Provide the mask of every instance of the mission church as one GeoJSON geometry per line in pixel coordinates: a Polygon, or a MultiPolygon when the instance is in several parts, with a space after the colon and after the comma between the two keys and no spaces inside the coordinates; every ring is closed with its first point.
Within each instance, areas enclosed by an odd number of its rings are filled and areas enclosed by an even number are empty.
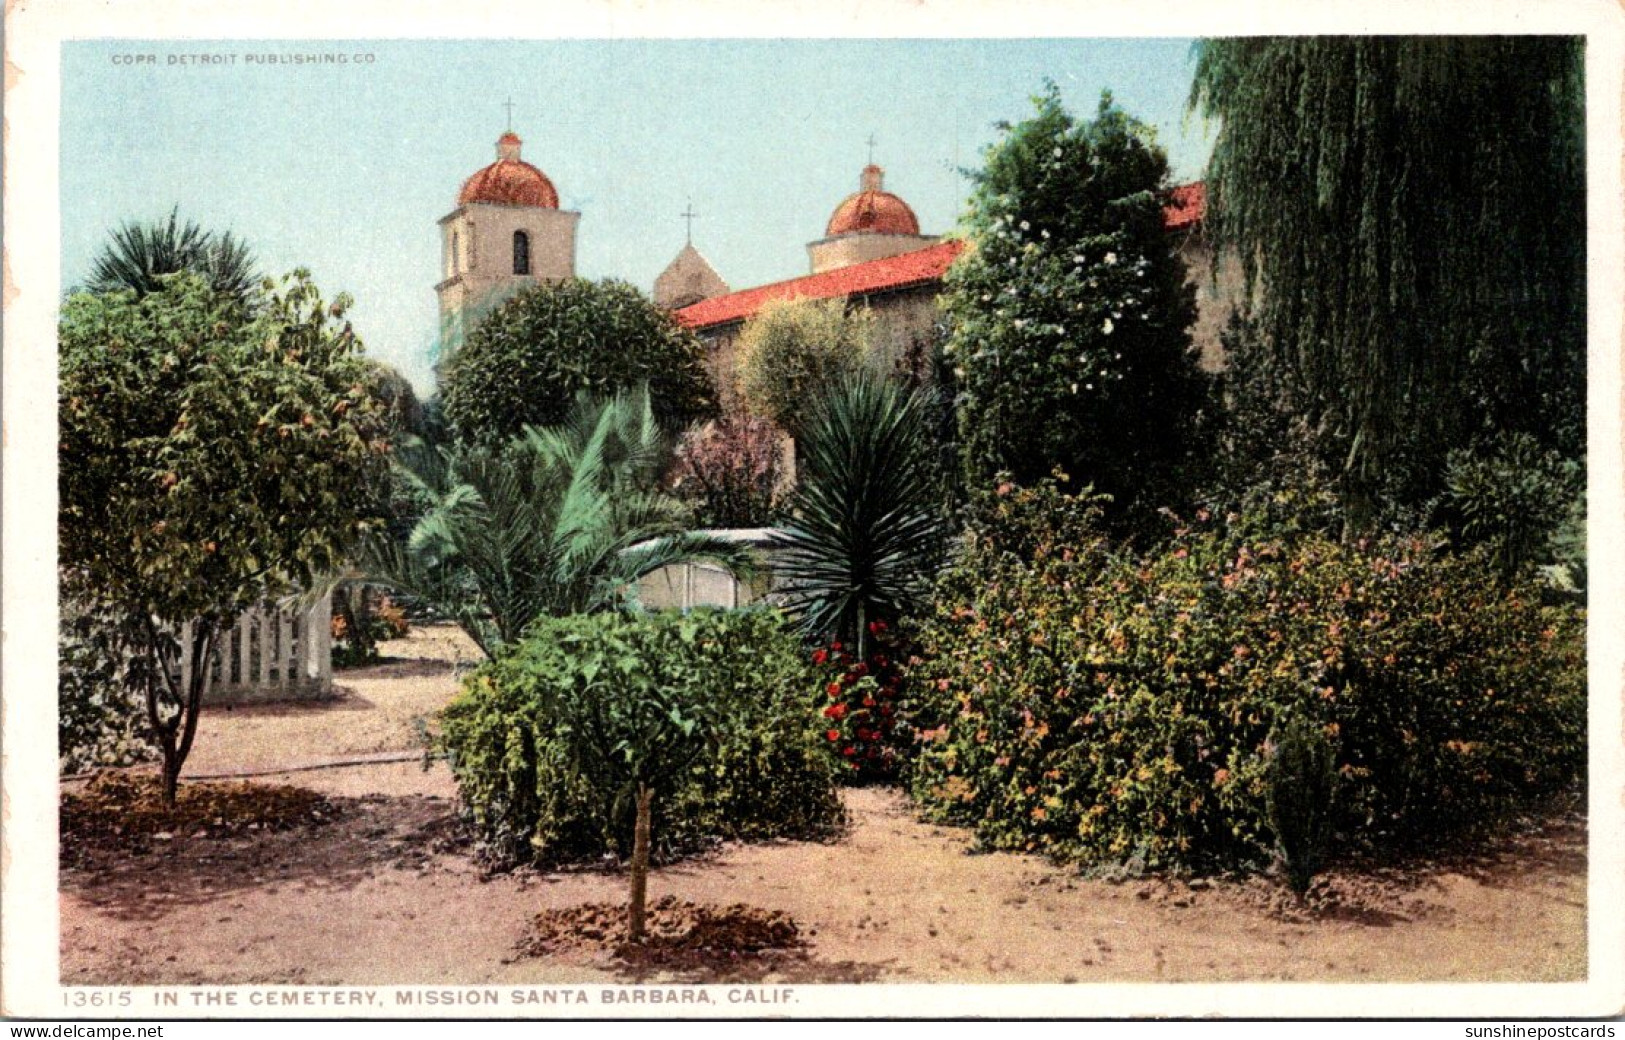
{"type": "MultiPolygon", "coordinates": [[[[933,332],[945,272],[967,247],[965,241],[923,234],[913,209],[900,197],[884,189],[884,171],[872,162],[860,171],[858,189],[837,203],[820,236],[807,244],[808,274],[752,288],[734,291],[689,240],[655,281],[652,298],[709,345],[713,359],[730,354],[743,324],[771,301],[840,299],[873,312],[878,344],[894,361],[933,332]]],[[[444,341],[460,342],[479,313],[479,303],[502,297],[524,283],[574,278],[579,212],[560,210],[558,192],[544,172],[521,157],[521,139],[510,130],[497,139],[495,162],[473,173],[462,185],[455,210],[440,219],[443,250],[443,279],[437,286],[444,341]]],[[[1212,252],[1202,232],[1205,186],[1197,182],[1173,188],[1163,222],[1197,289],[1198,319],[1191,332],[1206,367],[1220,364],[1218,339],[1234,286],[1212,280],[1212,252]]]]}

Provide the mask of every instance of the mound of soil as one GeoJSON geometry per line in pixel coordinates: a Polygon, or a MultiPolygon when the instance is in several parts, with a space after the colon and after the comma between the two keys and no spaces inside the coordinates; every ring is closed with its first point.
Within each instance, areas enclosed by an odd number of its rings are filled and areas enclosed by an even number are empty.
{"type": "Polygon", "coordinates": [[[82,865],[107,852],[124,853],[144,851],[156,844],[184,837],[216,839],[327,823],[338,812],[335,806],[319,793],[294,786],[257,784],[244,781],[226,783],[184,782],[179,787],[175,806],[164,805],[160,777],[107,772],[91,780],[80,793],[63,793],[60,808],[61,863],[65,866],[82,865]]]}
{"type": "Polygon", "coordinates": [[[648,907],[645,939],[640,945],[627,942],[627,907],[620,903],[595,903],[549,910],[537,916],[516,950],[521,957],[537,957],[565,951],[606,952],[628,960],[645,959],[652,955],[694,953],[729,956],[791,950],[806,946],[797,926],[787,914],[736,903],[725,907],[687,902],[666,895],[648,907]]]}

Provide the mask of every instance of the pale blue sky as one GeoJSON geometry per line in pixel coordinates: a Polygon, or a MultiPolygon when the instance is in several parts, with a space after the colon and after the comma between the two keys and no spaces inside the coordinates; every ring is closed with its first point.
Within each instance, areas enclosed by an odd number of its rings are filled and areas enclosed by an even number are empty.
{"type": "Polygon", "coordinates": [[[248,239],[268,272],[307,265],[328,295],[347,290],[358,299],[352,317],[369,350],[429,390],[440,252],[436,220],[452,209],[461,180],[492,160],[510,96],[525,156],[553,179],[565,208],[580,210],[578,274],[625,278],[645,291],[684,243],[683,208],[693,200],[695,242],[734,289],[806,273],[805,243],[820,236],[834,205],[855,188],[872,132],[888,186],[913,205],[927,234],[952,227],[968,190],[953,168],[976,163],[998,120],[1022,120],[1046,77],[1056,80],[1070,109],[1088,115],[1105,87],[1134,115],[1156,126],[1179,181],[1199,177],[1211,143],[1184,106],[1190,75],[1190,40],[790,40],[470,42],[450,41],[175,43],[123,40],[75,42],[63,46],[62,189],[64,288],[80,283],[110,230],[125,219],[157,220],[178,204],[183,216],[248,239]],[[352,55],[347,64],[250,65],[250,53],[352,55]],[[232,65],[172,64],[171,57],[235,54],[232,65]],[[153,64],[127,64],[137,55],[152,55],[153,64]]]}

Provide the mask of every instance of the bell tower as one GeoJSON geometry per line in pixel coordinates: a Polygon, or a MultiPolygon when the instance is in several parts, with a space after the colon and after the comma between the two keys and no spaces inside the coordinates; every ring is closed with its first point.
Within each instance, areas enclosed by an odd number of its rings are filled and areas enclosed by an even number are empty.
{"type": "Polygon", "coordinates": [[[439,220],[442,242],[442,279],[436,287],[440,308],[442,357],[458,346],[480,317],[526,285],[575,277],[575,236],[580,213],[560,210],[558,194],[552,182],[539,168],[521,159],[522,140],[510,129],[496,141],[496,162],[477,171],[462,184],[455,209],[439,220]]]}

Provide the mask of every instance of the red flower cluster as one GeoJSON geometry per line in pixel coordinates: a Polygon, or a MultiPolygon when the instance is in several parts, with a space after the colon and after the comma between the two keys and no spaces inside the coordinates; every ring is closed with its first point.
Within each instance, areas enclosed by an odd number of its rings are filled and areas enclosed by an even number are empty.
{"type": "Polygon", "coordinates": [[[855,779],[868,780],[895,778],[903,755],[912,743],[912,730],[900,717],[898,702],[903,681],[898,661],[907,654],[900,652],[899,642],[886,623],[878,621],[869,624],[870,651],[866,659],[859,659],[839,640],[817,649],[811,655],[812,662],[832,678],[823,687],[828,702],[820,712],[832,727],[825,732],[827,742],[855,779]]]}

